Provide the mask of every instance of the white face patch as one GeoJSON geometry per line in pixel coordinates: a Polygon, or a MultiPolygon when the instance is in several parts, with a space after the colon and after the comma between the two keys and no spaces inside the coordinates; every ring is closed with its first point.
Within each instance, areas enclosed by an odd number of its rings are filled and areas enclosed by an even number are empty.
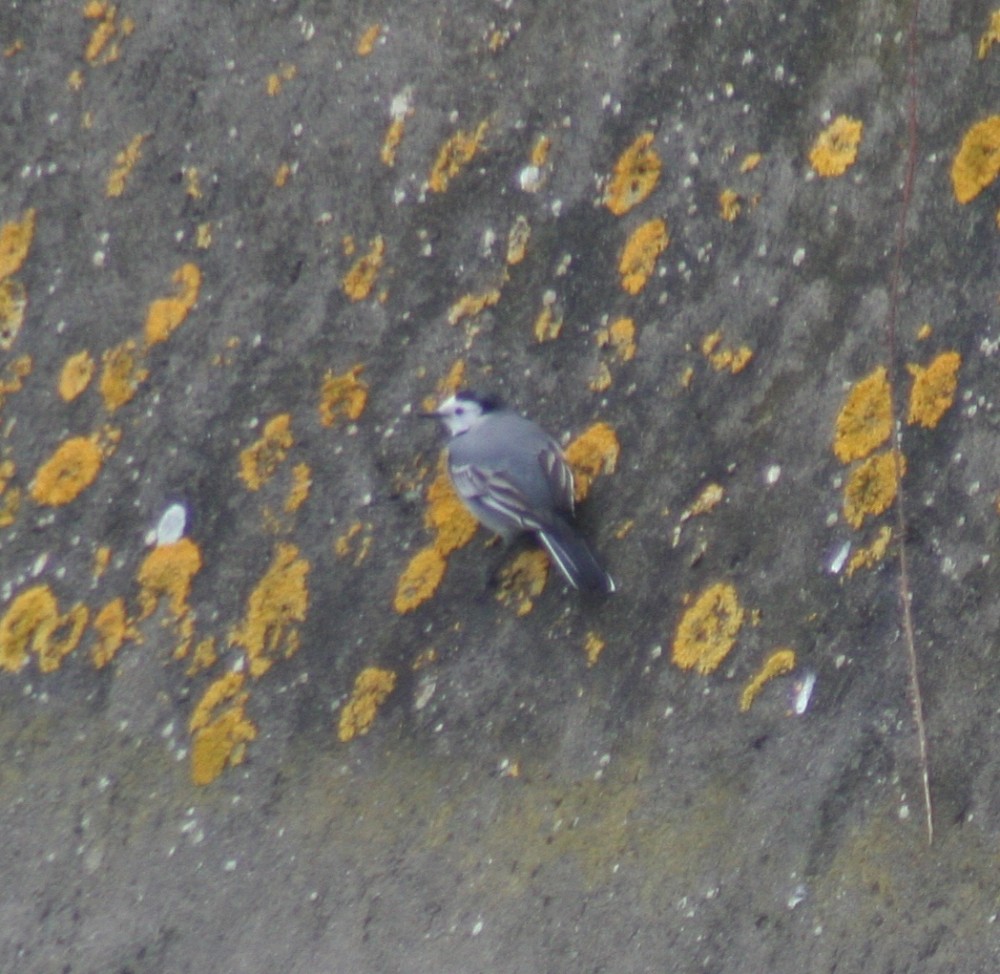
{"type": "Polygon", "coordinates": [[[483,414],[482,406],[474,400],[453,395],[442,402],[435,413],[444,424],[451,436],[457,436],[467,431],[478,423],[483,414]]]}

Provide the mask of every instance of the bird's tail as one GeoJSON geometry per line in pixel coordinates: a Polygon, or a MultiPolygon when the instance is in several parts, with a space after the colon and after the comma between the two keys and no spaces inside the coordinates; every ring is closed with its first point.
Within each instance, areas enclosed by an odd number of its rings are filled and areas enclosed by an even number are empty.
{"type": "Polygon", "coordinates": [[[615,582],[602,566],[593,551],[581,535],[568,523],[557,522],[538,531],[538,538],[569,583],[574,587],[582,591],[600,594],[609,594],[616,590],[615,582]]]}

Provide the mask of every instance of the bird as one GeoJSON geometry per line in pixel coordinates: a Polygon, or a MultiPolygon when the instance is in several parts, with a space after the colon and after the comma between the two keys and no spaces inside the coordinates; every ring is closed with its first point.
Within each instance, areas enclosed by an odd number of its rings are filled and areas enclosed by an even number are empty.
{"type": "Polygon", "coordinates": [[[466,390],[449,395],[436,409],[420,415],[440,421],[448,435],[447,464],[450,479],[460,500],[479,522],[508,541],[525,532],[536,537],[570,585],[579,590],[599,595],[615,592],[616,585],[574,523],[574,484],[572,470],[557,442],[536,423],[505,406],[498,398],[466,390]]]}

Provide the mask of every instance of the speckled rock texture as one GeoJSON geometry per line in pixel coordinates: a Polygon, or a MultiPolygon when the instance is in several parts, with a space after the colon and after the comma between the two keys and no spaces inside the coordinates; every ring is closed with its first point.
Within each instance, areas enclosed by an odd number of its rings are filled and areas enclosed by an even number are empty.
{"type": "Polygon", "coordinates": [[[997,183],[960,205],[950,172],[965,133],[999,109],[1000,47],[979,48],[993,11],[985,0],[922,2],[915,26],[916,142],[909,124],[910,3],[433,1],[404,3],[5,0],[0,14],[0,213],[5,347],[0,352],[0,970],[28,974],[411,972],[981,972],[1000,969],[1000,600],[1000,351],[997,183]],[[620,584],[613,598],[586,602],[551,575],[542,593],[503,602],[511,558],[479,531],[400,614],[398,580],[435,533],[424,521],[440,438],[414,415],[452,379],[501,394],[567,442],[600,421],[612,429],[621,453],[581,505],[581,520],[620,584]],[[852,387],[885,366],[905,459],[902,531],[891,489],[834,454],[836,424],[852,387]],[[935,833],[929,846],[900,588],[904,565],[926,724],[935,833]],[[932,423],[907,422],[915,372],[954,351],[961,363],[932,423]],[[728,621],[737,631],[723,663],[707,674],[674,663],[682,620],[709,642],[728,621]],[[624,288],[619,261],[631,234],[654,219],[666,230],[637,288],[624,288]],[[857,146],[833,144],[844,173],[822,176],[809,161],[818,137],[840,116],[863,123],[857,146]],[[616,164],[635,142],[644,161],[619,215],[605,202],[616,164]],[[794,669],[767,682],[745,712],[742,692],[777,648],[794,650],[794,669]],[[734,593],[738,613],[685,616],[714,584],[734,593]],[[182,541],[153,535],[170,504],[186,511],[182,541]],[[635,324],[631,342],[617,347],[601,333],[623,317],[635,324]],[[852,527],[843,505],[852,483],[870,509],[852,527]]]}

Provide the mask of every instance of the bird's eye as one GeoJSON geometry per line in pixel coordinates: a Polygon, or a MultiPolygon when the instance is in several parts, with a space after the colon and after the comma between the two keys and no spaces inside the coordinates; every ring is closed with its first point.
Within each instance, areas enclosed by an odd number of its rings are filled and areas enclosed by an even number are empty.
{"type": "Polygon", "coordinates": [[[458,406],[460,407],[456,407],[455,411],[455,415],[459,416],[463,415],[465,411],[464,407],[458,406]]]}

